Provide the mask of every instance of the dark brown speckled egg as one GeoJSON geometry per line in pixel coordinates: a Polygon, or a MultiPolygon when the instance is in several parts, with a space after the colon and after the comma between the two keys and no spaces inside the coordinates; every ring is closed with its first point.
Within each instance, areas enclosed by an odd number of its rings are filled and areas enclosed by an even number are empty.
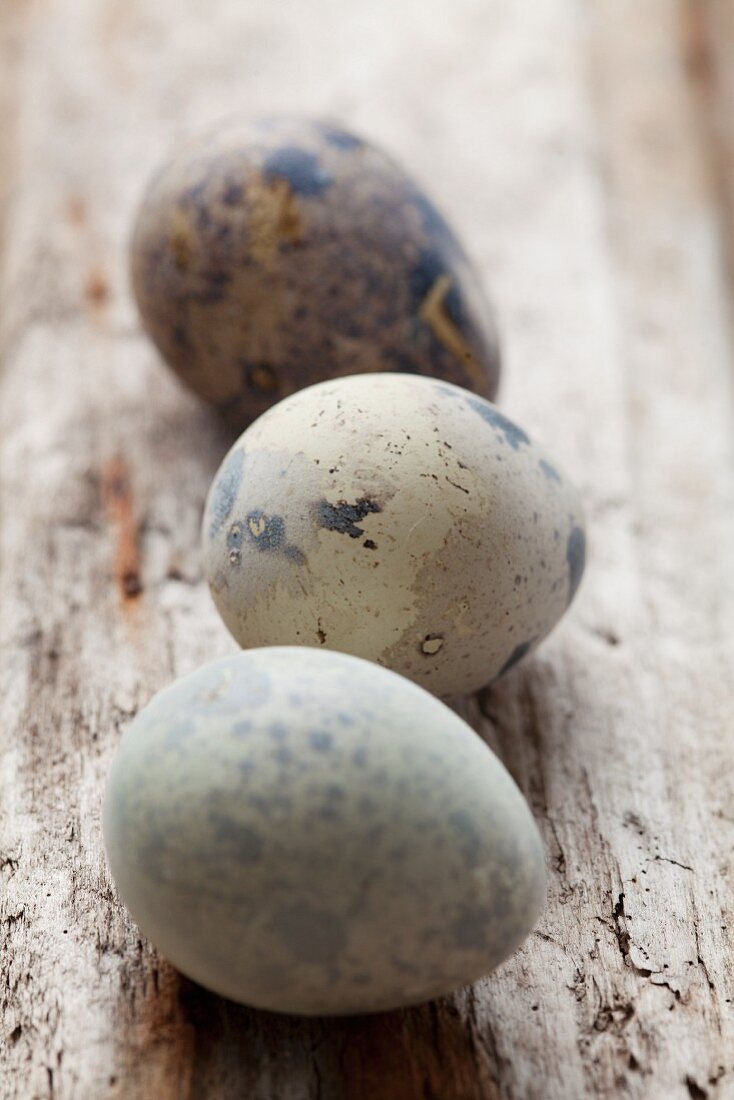
{"type": "Polygon", "coordinates": [[[192,390],[221,409],[233,425],[243,427],[277,400],[316,382],[349,374],[389,371],[435,376],[491,398],[496,394],[500,364],[494,320],[470,262],[447,223],[421,189],[383,152],[339,126],[303,118],[228,121],[183,149],[153,180],[139,211],[132,244],[132,283],[145,327],[169,365],[192,390]]]}

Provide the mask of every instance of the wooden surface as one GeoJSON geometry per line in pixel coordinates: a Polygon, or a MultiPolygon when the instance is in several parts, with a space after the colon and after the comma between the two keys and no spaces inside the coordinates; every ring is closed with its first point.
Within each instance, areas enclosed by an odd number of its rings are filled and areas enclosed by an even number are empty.
{"type": "Polygon", "coordinates": [[[0,836],[0,1097],[306,1100],[634,1097],[692,1100],[734,1097],[734,581],[732,314],[734,279],[734,8],[729,0],[303,0],[0,0],[0,352],[1,539],[0,836]],[[290,110],[294,107],[340,117],[393,150],[423,181],[459,228],[494,292],[507,353],[503,405],[546,442],[581,485],[588,509],[592,550],[587,578],[570,617],[537,655],[466,710],[526,791],[548,847],[550,889],[546,914],[525,946],[491,978],[440,1003],[388,1016],[332,1022],[275,1018],[228,1004],[179,977],[136,933],[110,888],[100,838],[101,785],[120,734],[139,707],[170,678],[232,648],[200,578],[196,533],[205,490],[228,442],[207,410],[177,388],[140,332],[126,281],[126,244],[132,210],[147,175],[183,135],[232,110],[290,110]]]}

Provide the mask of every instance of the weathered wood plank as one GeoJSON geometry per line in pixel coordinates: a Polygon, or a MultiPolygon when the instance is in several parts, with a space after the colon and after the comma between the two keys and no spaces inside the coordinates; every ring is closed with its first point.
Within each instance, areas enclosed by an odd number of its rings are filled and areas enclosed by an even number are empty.
{"type": "Polygon", "coordinates": [[[16,0],[0,12],[7,57],[0,79],[0,201],[5,210],[0,291],[0,606],[0,929],[0,1098],[89,1097],[417,1098],[734,1097],[732,662],[734,647],[731,288],[732,136],[734,29],[727,0],[604,0],[582,7],[573,0],[448,0],[275,6],[225,0],[206,6],[163,0],[16,0]],[[533,660],[465,709],[516,775],[545,831],[551,875],[548,910],[528,944],[492,977],[444,1002],[403,1013],[339,1022],[281,1019],[230,1005],[183,980],[142,941],[113,896],[98,831],[102,780],[121,731],[140,705],[167,680],[231,648],[200,578],[196,530],[204,494],[227,441],[211,416],[169,380],[139,330],[127,288],[125,253],[130,214],[146,175],[180,134],[234,109],[299,108],[340,115],[401,153],[453,215],[496,293],[508,351],[504,401],[576,473],[589,508],[593,549],[589,577],[571,617],[533,660]]]}

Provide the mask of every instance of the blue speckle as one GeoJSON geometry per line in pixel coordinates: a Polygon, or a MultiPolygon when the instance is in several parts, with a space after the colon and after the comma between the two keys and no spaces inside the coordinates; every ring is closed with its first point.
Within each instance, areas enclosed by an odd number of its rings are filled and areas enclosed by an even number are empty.
{"type": "Polygon", "coordinates": [[[273,740],[281,742],[287,739],[288,735],[288,730],[284,723],[280,722],[273,722],[268,728],[268,733],[273,740]]]}
{"type": "Polygon", "coordinates": [[[548,480],[554,481],[560,484],[561,482],[561,478],[557,470],[549,463],[545,459],[540,459],[538,463],[539,468],[548,480]]]}
{"type": "Polygon", "coordinates": [[[260,551],[274,551],[283,545],[285,533],[285,523],[279,515],[267,516],[259,511],[254,511],[247,514],[245,530],[249,539],[260,551]]]}
{"type": "Polygon", "coordinates": [[[585,566],[586,552],[586,541],[583,529],[578,526],[574,526],[569,535],[567,545],[567,560],[569,572],[569,587],[568,604],[572,602],[582,578],[585,566]]]}
{"type": "Polygon", "coordinates": [[[447,397],[458,399],[463,397],[462,391],[460,389],[441,383],[437,383],[436,386],[437,391],[447,397]]]}
{"type": "Polygon", "coordinates": [[[341,533],[346,533],[352,538],[357,538],[364,534],[364,528],[358,526],[358,521],[362,521],[367,515],[382,512],[382,506],[368,498],[364,497],[351,504],[343,501],[337,504],[332,504],[325,500],[319,502],[317,508],[317,520],[318,526],[341,533]]]}
{"type": "Polygon", "coordinates": [[[497,675],[496,679],[502,676],[506,673],[524,658],[530,650],[535,639],[531,639],[516,646],[511,653],[505,662],[497,675]]]}
{"type": "Polygon", "coordinates": [[[167,730],[165,738],[165,748],[176,748],[180,746],[180,741],[194,732],[195,728],[194,723],[189,719],[184,718],[176,722],[167,730]]]}
{"type": "Polygon", "coordinates": [[[341,918],[328,910],[313,908],[301,899],[283,904],[273,913],[269,930],[278,937],[283,945],[300,964],[308,964],[326,969],[333,967],[335,961],[347,948],[347,929],[341,918]]]}
{"type": "Polygon", "coordinates": [[[332,182],[331,177],[319,164],[317,157],[313,154],[294,146],[275,150],[265,161],[264,168],[266,176],[286,179],[294,193],[306,197],[318,196],[326,190],[332,182]]]}
{"type": "Polygon", "coordinates": [[[525,432],[502,414],[490,403],[474,397],[466,397],[466,403],[484,419],[486,423],[496,430],[515,451],[522,445],[530,445],[530,439],[525,432]]]}
{"type": "Polygon", "coordinates": [[[455,326],[461,331],[465,330],[467,326],[467,320],[464,307],[464,302],[459,288],[458,281],[452,277],[452,280],[443,302],[444,308],[446,313],[455,326]]]}
{"type": "Polygon", "coordinates": [[[436,282],[445,272],[445,263],[439,254],[432,250],[426,249],[421,251],[416,262],[411,269],[409,280],[410,293],[413,310],[417,311],[436,282]]]}
{"type": "Polygon", "coordinates": [[[335,147],[346,151],[361,148],[364,144],[361,138],[360,138],[341,127],[330,123],[319,123],[318,127],[322,135],[329,144],[335,147]]]}
{"type": "Polygon", "coordinates": [[[437,247],[455,253],[461,251],[457,239],[443,216],[431,201],[422,192],[416,192],[412,198],[412,202],[419,212],[423,228],[427,236],[437,247]]]}
{"type": "Polygon", "coordinates": [[[215,810],[209,814],[209,821],[212,826],[217,840],[237,862],[246,863],[256,863],[261,859],[263,852],[263,842],[259,833],[251,827],[215,810]]]}
{"type": "Polygon", "coordinates": [[[465,865],[469,868],[477,867],[481,852],[481,840],[474,821],[470,814],[463,810],[459,810],[449,814],[449,821],[457,835],[458,843],[465,865]]]}
{"type": "Polygon", "coordinates": [[[223,203],[228,206],[238,206],[242,204],[244,199],[244,187],[241,183],[234,181],[226,181],[222,196],[223,203]]]}
{"type": "Polygon", "coordinates": [[[333,744],[333,739],[332,735],[326,732],[316,730],[309,733],[309,743],[311,748],[316,752],[325,753],[331,749],[333,744]]]}
{"type": "Polygon", "coordinates": [[[242,478],[244,459],[244,450],[237,448],[228,455],[215,481],[209,508],[209,529],[210,537],[214,537],[231,513],[242,478]]]}
{"type": "Polygon", "coordinates": [[[437,251],[430,249],[423,249],[410,272],[409,281],[411,304],[413,310],[417,312],[423,304],[427,296],[439,278],[448,275],[450,282],[442,304],[447,316],[460,331],[465,329],[467,321],[463,301],[457,280],[447,265],[444,257],[437,251]]]}
{"type": "Polygon", "coordinates": [[[283,745],[278,745],[274,752],[274,757],[278,763],[285,766],[291,763],[293,758],[293,755],[290,749],[283,745]]]}
{"type": "Polygon", "coordinates": [[[242,524],[239,522],[235,522],[230,527],[228,531],[226,540],[228,549],[230,550],[239,551],[242,545],[242,524]]]}
{"type": "Polygon", "coordinates": [[[486,951],[488,934],[487,928],[491,915],[486,908],[476,905],[466,905],[461,908],[456,918],[452,923],[450,928],[456,948],[461,950],[480,951],[486,951]]]}
{"type": "Polygon", "coordinates": [[[302,551],[298,548],[292,545],[285,545],[283,548],[283,553],[288,559],[296,564],[301,565],[305,564],[306,558],[302,551]]]}

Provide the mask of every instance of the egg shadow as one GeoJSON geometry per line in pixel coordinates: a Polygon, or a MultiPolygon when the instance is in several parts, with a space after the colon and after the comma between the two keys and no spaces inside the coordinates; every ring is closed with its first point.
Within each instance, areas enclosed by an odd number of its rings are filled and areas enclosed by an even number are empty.
{"type": "Polygon", "coordinates": [[[180,978],[179,1003],[184,1032],[194,1036],[194,1050],[188,1052],[192,1096],[243,1097],[318,1096],[319,1100],[491,1100],[498,1095],[488,1067],[478,1058],[476,1038],[461,1006],[462,993],[403,1010],[351,1017],[296,1017],[247,1008],[208,992],[186,978],[180,978]]]}

